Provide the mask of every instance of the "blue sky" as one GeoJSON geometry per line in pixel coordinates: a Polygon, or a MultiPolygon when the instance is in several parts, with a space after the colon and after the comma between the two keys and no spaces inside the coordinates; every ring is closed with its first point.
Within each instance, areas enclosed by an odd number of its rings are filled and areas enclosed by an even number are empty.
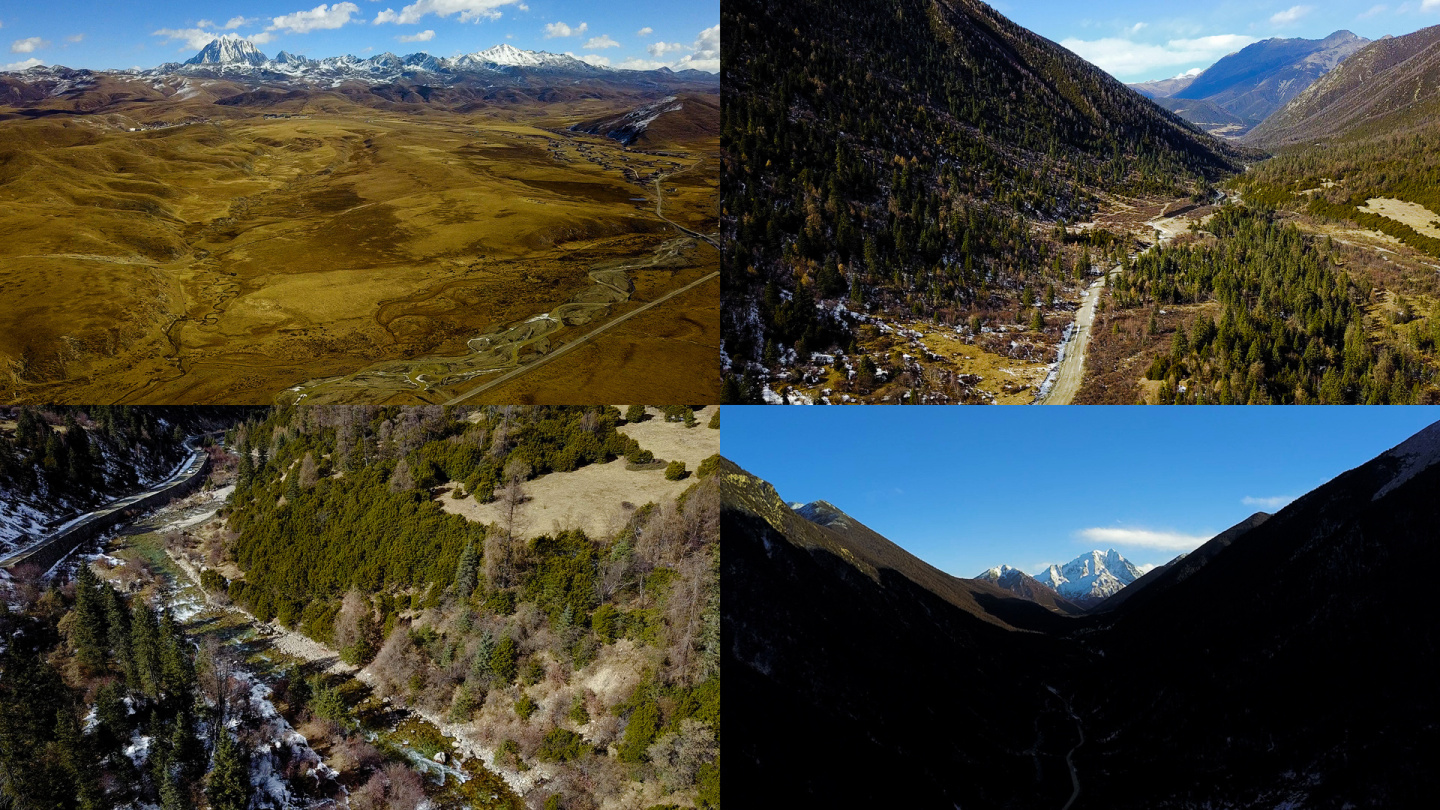
{"type": "Polygon", "coordinates": [[[400,54],[424,51],[443,57],[475,52],[505,42],[522,49],[569,53],[594,63],[617,67],[719,70],[719,0],[699,0],[599,3],[570,0],[366,0],[317,4],[308,0],[274,0],[194,3],[174,0],[47,0],[38,3],[0,3],[0,69],[21,69],[33,64],[56,64],[91,69],[145,67],[189,58],[216,36],[248,37],[270,57],[283,50],[316,58],[346,54],[365,56],[391,51],[400,54]]]}
{"type": "Polygon", "coordinates": [[[1343,28],[1373,40],[1387,34],[1400,36],[1440,22],[1440,0],[1412,0],[1381,2],[1374,0],[1223,0],[1181,4],[1112,0],[1102,3],[1068,2],[1056,0],[996,0],[990,4],[1017,23],[1063,45],[1125,82],[1169,78],[1195,68],[1205,68],[1220,58],[1258,40],[1274,37],[1319,39],[1343,28]]]}
{"type": "Polygon", "coordinates": [[[1093,549],[1115,548],[1136,564],[1162,564],[1258,511],[1274,512],[1290,500],[1385,451],[1440,418],[1440,407],[1063,407],[725,407],[721,453],[754,474],[771,482],[788,502],[827,500],[908,550],[953,575],[971,577],[1002,562],[1034,573],[1093,549]]]}

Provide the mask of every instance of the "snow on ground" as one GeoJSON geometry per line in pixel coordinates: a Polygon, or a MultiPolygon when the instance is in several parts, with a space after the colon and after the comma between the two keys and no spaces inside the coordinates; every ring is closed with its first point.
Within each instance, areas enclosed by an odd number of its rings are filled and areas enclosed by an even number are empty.
{"type": "MultiPolygon", "coordinates": [[[[257,794],[251,801],[256,807],[297,808],[306,806],[304,800],[294,794],[279,768],[281,750],[288,748],[287,762],[300,762],[299,773],[314,771],[322,776],[333,773],[310,746],[306,738],[293,729],[271,702],[272,690],[249,672],[240,669],[233,677],[248,687],[248,699],[260,730],[263,743],[251,752],[250,781],[257,794]]],[[[231,728],[238,727],[239,719],[234,717],[226,724],[231,728]]]]}
{"type": "Polygon", "coordinates": [[[149,756],[152,738],[148,736],[141,735],[138,729],[132,734],[131,742],[123,749],[123,753],[138,767],[143,767],[149,756]]]}

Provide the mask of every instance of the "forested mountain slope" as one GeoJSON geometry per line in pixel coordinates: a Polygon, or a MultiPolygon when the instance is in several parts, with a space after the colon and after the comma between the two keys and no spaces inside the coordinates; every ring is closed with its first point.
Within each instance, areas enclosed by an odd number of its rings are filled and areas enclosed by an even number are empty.
{"type": "MultiPolygon", "coordinates": [[[[1110,247],[1100,234],[1063,248],[1053,225],[1094,211],[1097,192],[1184,192],[1235,168],[1238,153],[1160,109],[1083,60],[972,0],[871,0],[842,4],[745,0],[725,5],[723,144],[722,213],[726,233],[724,325],[732,378],[725,394],[729,400],[756,400],[769,373],[809,361],[812,352],[844,352],[848,359],[836,365],[863,378],[925,374],[898,362],[878,376],[856,323],[838,307],[877,318],[909,317],[963,327],[975,316],[974,340],[984,325],[1006,321],[1044,333],[1048,323],[1028,311],[1036,300],[1053,312],[1053,296],[1085,276],[1081,251],[1110,247]]],[[[916,378],[909,388],[941,389],[944,383],[916,378]]]]}
{"type": "Polygon", "coordinates": [[[700,424],[686,405],[622,413],[613,407],[494,407],[455,413],[437,408],[281,408],[237,428],[230,438],[242,455],[227,531],[191,540],[183,553],[200,562],[207,590],[334,649],[383,695],[459,728],[494,754],[495,767],[518,773],[534,767],[547,775],[537,801],[554,792],[589,808],[634,792],[662,805],[674,801],[719,806],[719,677],[718,502],[708,463],[693,472],[654,456],[618,429],[642,419],[664,419],[673,431],[714,431],[719,421],[700,424]],[[629,504],[629,519],[612,534],[594,537],[577,528],[530,530],[527,520],[537,477],[558,476],[618,458],[620,476],[661,476],[695,482],[674,498],[629,504]],[[443,510],[439,498],[494,502],[500,519],[483,524],[443,510]]]}
{"type": "Polygon", "coordinates": [[[80,510],[168,476],[187,455],[183,446],[186,436],[225,425],[240,415],[240,409],[108,406],[80,407],[53,406],[39,409],[24,407],[0,411],[0,554],[8,551],[25,537],[36,537],[80,510]]]}

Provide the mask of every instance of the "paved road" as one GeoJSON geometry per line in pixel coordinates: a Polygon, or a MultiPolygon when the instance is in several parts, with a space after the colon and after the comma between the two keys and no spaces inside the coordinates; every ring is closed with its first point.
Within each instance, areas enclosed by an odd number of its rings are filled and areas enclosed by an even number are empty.
{"type": "MultiPolygon", "coordinates": [[[[564,354],[593,339],[605,331],[653,307],[719,276],[719,271],[715,271],[691,283],[670,292],[653,301],[612,320],[562,347],[527,364],[521,365],[464,393],[449,400],[444,404],[452,406],[513,379],[564,354]]],[[[719,250],[719,243],[709,236],[689,229],[664,217],[662,212],[663,198],[662,180],[670,175],[655,180],[657,198],[656,213],[659,218],[686,234],[703,240],[719,250]]]]}
{"type": "MultiPolygon", "coordinates": [[[[1090,340],[1095,311],[1108,276],[1104,276],[1095,281],[1086,292],[1076,316],[1075,327],[1058,371],[1056,379],[1048,394],[1037,404],[1050,405],[1069,405],[1078,392],[1083,378],[1085,354],[1090,340]]],[[[1117,267],[1113,272],[1119,272],[1117,267]]]]}
{"type": "Polygon", "coordinates": [[[148,487],[144,490],[115,500],[89,512],[81,518],[69,521],[42,539],[0,560],[0,567],[8,568],[33,552],[51,542],[63,541],[68,535],[84,526],[101,518],[126,509],[144,499],[186,481],[203,467],[206,457],[204,451],[195,447],[192,439],[186,443],[191,450],[191,454],[175,473],[164,480],[148,487]]]}
{"type": "Polygon", "coordinates": [[[720,271],[715,271],[612,320],[577,339],[565,344],[555,351],[540,357],[529,363],[513,369],[473,389],[444,403],[452,406],[492,388],[509,381],[522,374],[546,363],[590,341],[603,332],[676,296],[718,277],[720,271]]]}

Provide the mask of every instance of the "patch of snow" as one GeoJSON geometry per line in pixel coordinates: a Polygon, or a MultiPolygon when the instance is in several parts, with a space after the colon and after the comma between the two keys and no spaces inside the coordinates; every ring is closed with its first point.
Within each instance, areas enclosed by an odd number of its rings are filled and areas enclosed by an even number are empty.
{"type": "Polygon", "coordinates": [[[1398,460],[1401,465],[1395,476],[1375,493],[1371,501],[1378,500],[1429,467],[1440,461],[1440,421],[1420,431],[1406,441],[1386,452],[1382,457],[1398,460]]]}

